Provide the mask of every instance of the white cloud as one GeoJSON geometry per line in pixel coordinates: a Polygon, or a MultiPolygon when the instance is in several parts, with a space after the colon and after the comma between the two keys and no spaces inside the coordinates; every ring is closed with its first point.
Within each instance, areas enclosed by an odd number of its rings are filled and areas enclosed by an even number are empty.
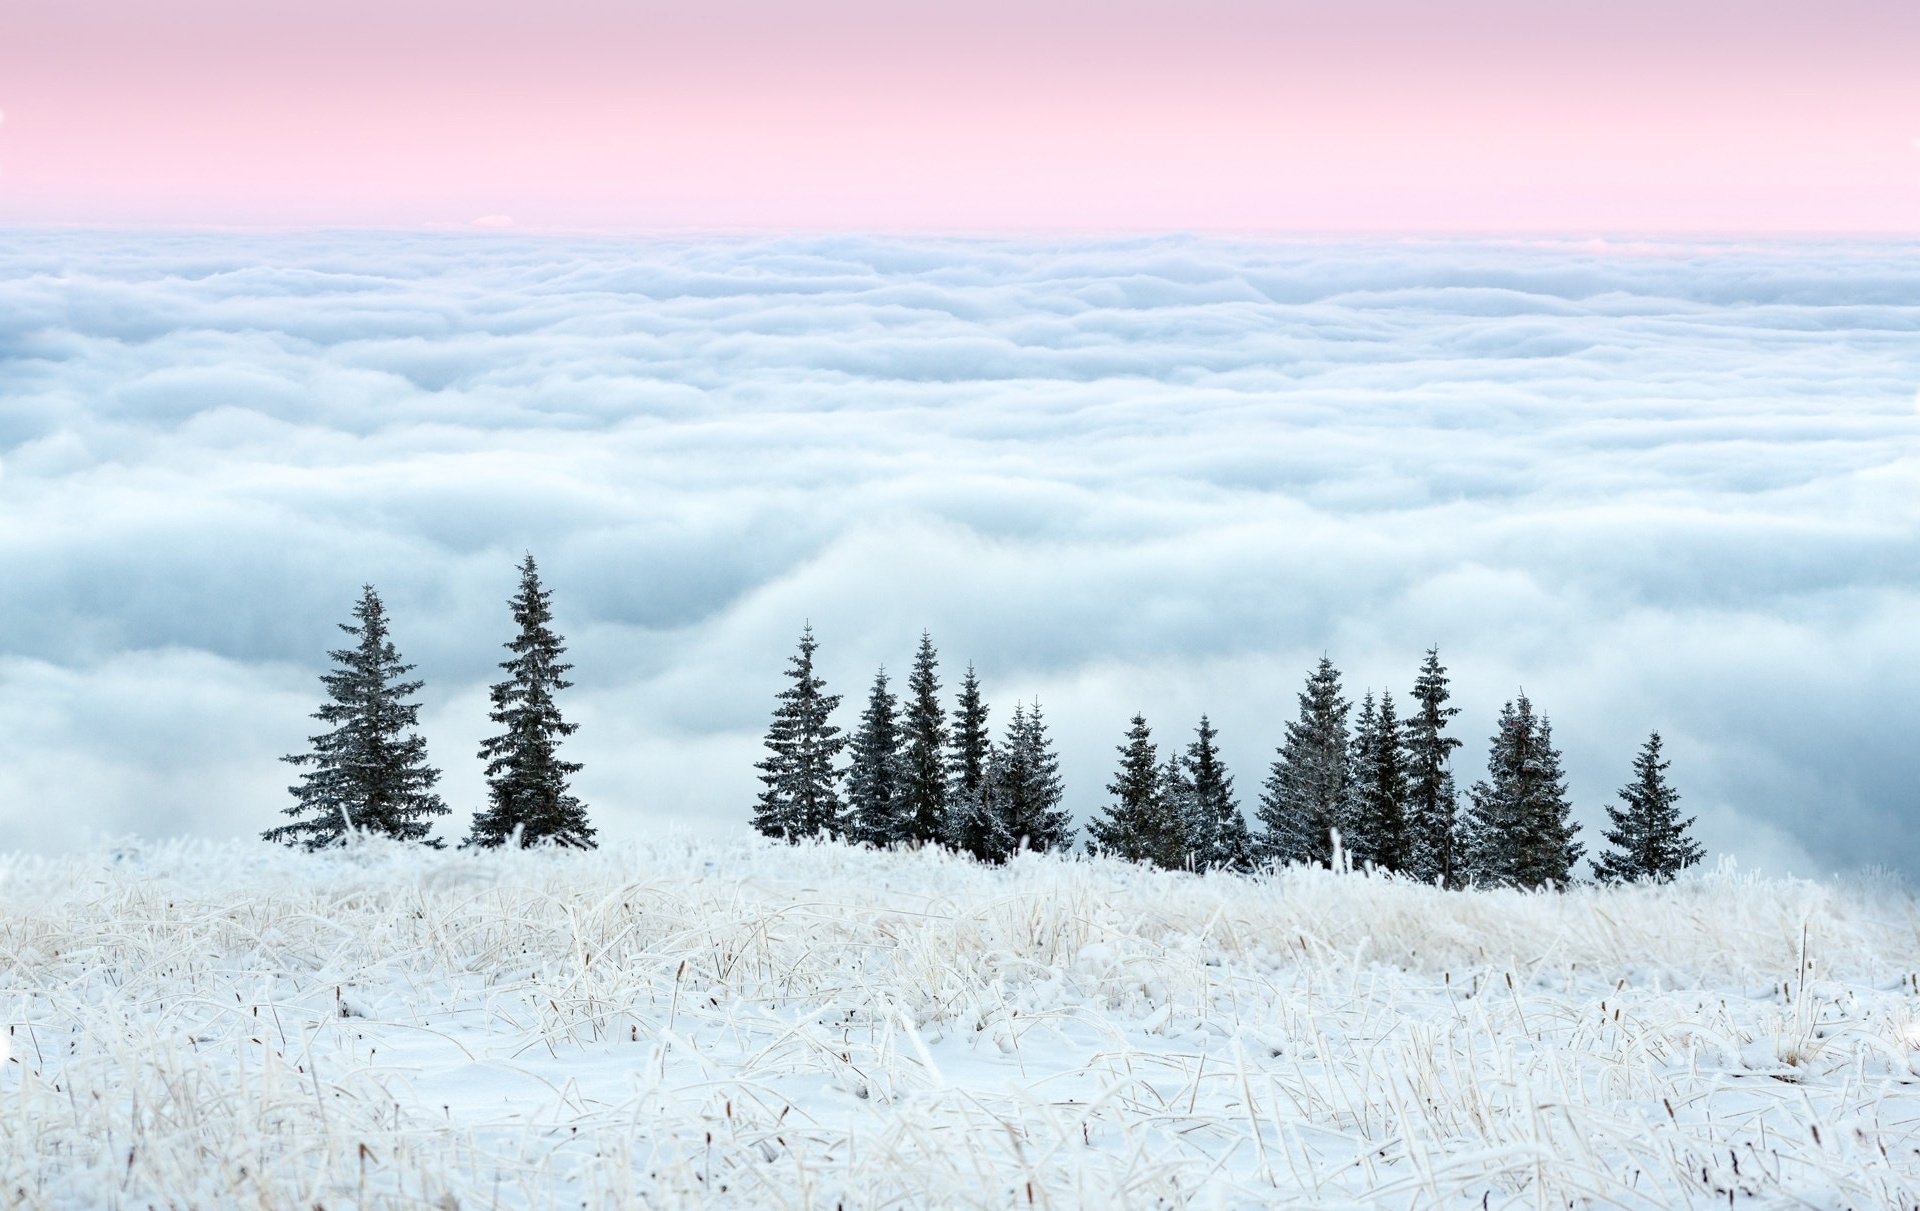
{"type": "Polygon", "coordinates": [[[429,734],[463,814],[479,797],[474,750],[518,552],[540,555],[577,657],[582,789],[613,836],[677,820],[737,826],[752,797],[755,740],[800,619],[815,620],[837,688],[856,695],[877,662],[903,665],[922,625],[934,631],[950,674],[975,660],[1003,717],[1015,695],[1042,694],[1062,738],[1076,808],[1092,808],[1126,717],[1137,707],[1169,738],[1207,709],[1223,727],[1249,807],[1307,664],[1325,649],[1360,684],[1406,686],[1423,647],[1438,641],[1460,679],[1469,782],[1500,702],[1522,683],[1555,721],[1590,828],[1649,727],[1666,731],[1683,791],[1713,846],[1751,860],[1920,865],[1897,814],[1911,805],[1902,703],[1920,681],[1920,455],[1911,385],[1920,374],[1920,258],[1899,245],[1245,244],[1187,239],[980,241],[868,238],[573,240],[449,235],[262,237],[40,233],[0,250],[0,462],[0,721],[39,737],[0,760],[0,830],[28,847],[67,845],[73,829],[228,832],[270,825],[325,652],[363,579],[385,590],[402,648],[428,678],[429,734]],[[188,734],[168,704],[174,678],[198,678],[188,734]]]}
{"type": "Polygon", "coordinates": [[[472,219],[472,226],[480,228],[507,228],[513,226],[514,220],[509,216],[502,214],[490,214],[472,219]]]}

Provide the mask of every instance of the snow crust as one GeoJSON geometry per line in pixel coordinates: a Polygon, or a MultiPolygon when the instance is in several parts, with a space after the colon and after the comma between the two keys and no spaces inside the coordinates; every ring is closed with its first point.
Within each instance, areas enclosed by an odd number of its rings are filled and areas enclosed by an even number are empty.
{"type": "Polygon", "coordinates": [[[1920,911],[1902,888],[1754,879],[1725,868],[1663,889],[1448,893],[1391,879],[1301,869],[1259,879],[1171,874],[1118,864],[1030,856],[996,870],[944,855],[679,839],[587,852],[444,853],[373,844],[313,857],[256,845],[129,845],[66,859],[0,858],[0,1203],[8,1206],[723,1207],[1896,1206],[1920,1202],[1920,911]]]}

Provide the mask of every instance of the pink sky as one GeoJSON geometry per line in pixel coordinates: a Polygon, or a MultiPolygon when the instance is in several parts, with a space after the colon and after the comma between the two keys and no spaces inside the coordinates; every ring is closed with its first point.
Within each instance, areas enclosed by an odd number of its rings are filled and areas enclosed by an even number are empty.
{"type": "Polygon", "coordinates": [[[0,42],[0,221],[410,226],[509,215],[519,227],[776,227],[1823,231],[1920,231],[1920,3],[1915,0],[1348,0],[1186,0],[974,0],[968,3],[730,0],[302,0],[3,0],[0,42]]]}

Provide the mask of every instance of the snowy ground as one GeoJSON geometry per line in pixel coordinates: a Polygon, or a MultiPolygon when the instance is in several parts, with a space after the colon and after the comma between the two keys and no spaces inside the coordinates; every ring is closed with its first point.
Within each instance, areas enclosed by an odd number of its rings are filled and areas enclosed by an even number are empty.
{"type": "Polygon", "coordinates": [[[70,860],[0,859],[0,1017],[11,1059],[0,1067],[0,1206],[722,1207],[1379,1205],[1388,1207],[1735,1206],[1883,1207],[1920,1204],[1920,911],[1903,890],[1710,876],[1667,890],[1449,894],[1387,880],[1298,872],[1259,881],[1166,875],[1106,864],[1031,859],[997,872],[942,856],[678,841],[585,854],[434,854],[379,847],[315,858],[254,845],[137,847],[70,860]]]}

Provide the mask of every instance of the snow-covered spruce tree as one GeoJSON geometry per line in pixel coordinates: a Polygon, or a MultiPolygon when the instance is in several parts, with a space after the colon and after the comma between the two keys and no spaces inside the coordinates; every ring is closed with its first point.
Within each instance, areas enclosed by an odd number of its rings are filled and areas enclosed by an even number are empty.
{"type": "Polygon", "coordinates": [[[947,762],[949,798],[956,801],[975,796],[985,782],[988,756],[992,747],[988,726],[989,707],[984,703],[974,666],[969,664],[961,686],[950,732],[947,762]]]}
{"type": "MultiPolygon", "coordinates": [[[[1169,744],[1164,761],[1160,764],[1159,787],[1170,839],[1167,843],[1168,855],[1176,860],[1173,868],[1199,871],[1202,855],[1195,847],[1194,821],[1195,817],[1193,785],[1188,775],[1177,746],[1169,744]]],[[[1155,859],[1158,865],[1165,859],[1155,859]]]]}
{"type": "Polygon", "coordinates": [[[509,603],[518,632],[505,646],[513,655],[500,665],[508,677],[490,687],[490,720],[505,730],[483,741],[478,754],[486,763],[489,803],[474,819],[465,846],[497,847],[517,838],[522,847],[545,843],[575,848],[593,848],[595,831],[588,823],[585,807],[569,790],[569,779],[582,765],[559,758],[560,740],[575,733],[578,725],[563,720],[554,695],[573,684],[562,677],[573,666],[560,660],[566,651],[560,636],[551,628],[550,590],[543,589],[533,557],[528,553],[520,568],[520,588],[509,603]]]}
{"type": "Polygon", "coordinates": [[[1405,724],[1403,737],[1409,781],[1407,806],[1408,852],[1404,869],[1416,879],[1449,887],[1459,886],[1462,880],[1456,857],[1458,825],[1457,793],[1450,765],[1452,751],[1462,746],[1462,739],[1445,734],[1450,721],[1460,710],[1448,704],[1450,696],[1448,673],[1438,660],[1437,647],[1429,649],[1413,689],[1414,710],[1405,724]]]}
{"type": "Polygon", "coordinates": [[[983,702],[975,669],[969,665],[961,686],[949,736],[947,763],[949,813],[947,841],[950,845],[983,861],[999,863],[1014,849],[1014,839],[1006,834],[1002,816],[994,808],[990,792],[996,781],[996,753],[988,729],[988,706],[983,702]]]}
{"type": "Polygon", "coordinates": [[[1572,880],[1573,869],[1585,847],[1572,840],[1579,827],[1571,819],[1560,755],[1553,745],[1550,721],[1536,714],[1524,692],[1503,707],[1488,761],[1488,779],[1472,786],[1465,839],[1471,879],[1479,884],[1527,888],[1562,887],[1572,880]]]}
{"type": "Polygon", "coordinates": [[[1127,729],[1127,742],[1119,748],[1119,771],[1105,789],[1115,799],[1087,820],[1087,852],[1138,863],[1145,859],[1148,844],[1141,825],[1148,825],[1148,817],[1157,812],[1165,792],[1160,779],[1160,753],[1154,746],[1144,719],[1133,715],[1133,725],[1127,729]]]}
{"type": "Polygon", "coordinates": [[[1362,706],[1353,741],[1348,817],[1354,837],[1351,847],[1356,861],[1370,862],[1385,871],[1402,872],[1408,868],[1410,846],[1406,806],[1410,794],[1406,757],[1402,742],[1402,728],[1391,692],[1383,692],[1376,706],[1370,690],[1362,706]]]}
{"type": "Polygon", "coordinates": [[[908,692],[901,714],[902,746],[902,797],[903,839],[918,843],[946,842],[951,826],[947,771],[945,765],[947,734],[945,715],[939,702],[938,656],[929,635],[923,632],[908,683],[908,692]]]}
{"type": "Polygon", "coordinates": [[[1342,697],[1339,675],[1329,659],[1323,656],[1298,697],[1299,717],[1286,725],[1285,738],[1264,787],[1258,815],[1264,829],[1258,845],[1263,858],[1283,864],[1298,862],[1330,864],[1332,859],[1331,833],[1345,828],[1344,813],[1348,775],[1347,701],[1342,697]]]}
{"type": "Polygon", "coordinates": [[[949,816],[948,845],[981,861],[996,864],[1004,862],[1018,847],[1017,839],[1008,831],[1008,781],[1006,752],[1002,746],[989,746],[983,762],[981,779],[973,791],[953,799],[949,816]]]}
{"type": "Polygon", "coordinates": [[[1015,852],[1021,847],[1036,852],[1064,851],[1071,847],[1073,832],[1068,811],[1062,806],[1064,792],[1057,759],[1038,700],[1029,707],[1017,704],[1002,747],[995,751],[1002,758],[990,784],[990,807],[1006,837],[1010,838],[1015,852]]]}
{"type": "Polygon", "coordinates": [[[803,628],[796,655],[790,657],[789,686],[779,693],[764,744],[770,753],[756,765],[763,785],[751,823],[762,834],[797,844],[801,839],[838,835],[843,820],[839,787],[841,773],[833,763],[849,741],[830,720],[841,696],[826,694],[824,681],[814,673],[814,656],[818,646],[809,624],[803,628]]]}
{"type": "Polygon", "coordinates": [[[1182,765],[1188,817],[1188,846],[1196,870],[1247,870],[1252,867],[1254,850],[1251,837],[1234,792],[1233,780],[1221,760],[1217,745],[1217,732],[1204,714],[1196,730],[1196,738],[1188,745],[1182,765]]]}
{"type": "Polygon", "coordinates": [[[1372,859],[1372,839],[1364,809],[1364,784],[1377,741],[1378,711],[1371,689],[1365,692],[1354,717],[1348,743],[1346,798],[1341,810],[1343,822],[1341,829],[1343,845],[1357,868],[1372,859]]]}
{"type": "Polygon", "coordinates": [[[264,839],[315,850],[341,842],[351,830],[439,846],[439,840],[427,841],[431,818],[449,811],[434,789],[441,773],[428,764],[424,738],[409,730],[417,727],[419,704],[405,700],[420,690],[423,682],[399,680],[416,666],[403,662],[390,638],[384,606],[372,585],[367,585],[352,612],[357,624],[338,624],[356,643],[328,654],[338,667],[320,677],[329,699],[312,716],[332,729],[310,738],[312,751],[283,758],[289,763],[309,767],[296,786],[289,788],[296,802],[284,812],[296,821],[265,831],[264,839]]]}
{"type": "MultiPolygon", "coordinates": [[[[1164,771],[1159,764],[1157,750],[1143,716],[1136,714],[1131,720],[1125,743],[1119,746],[1120,766],[1107,788],[1114,800],[1088,823],[1088,852],[1175,870],[1185,865],[1185,834],[1187,822],[1180,803],[1170,799],[1164,771]]],[[[1182,794],[1176,783],[1174,794],[1182,794]]]]}
{"type": "Polygon", "coordinates": [[[1681,819],[1677,806],[1679,795],[1668,783],[1665,774],[1671,763],[1662,759],[1662,739],[1657,731],[1652,733],[1634,761],[1634,780],[1618,792],[1624,807],[1607,807],[1611,827],[1605,834],[1610,849],[1592,862],[1596,878],[1603,882],[1644,880],[1668,883],[1681,871],[1700,862],[1704,849],[1687,833],[1696,818],[1681,819]]]}
{"type": "Polygon", "coordinates": [[[883,666],[876,674],[867,705],[850,745],[850,759],[846,774],[847,802],[846,836],[853,842],[883,847],[909,838],[902,787],[902,766],[897,703],[883,666]]]}

